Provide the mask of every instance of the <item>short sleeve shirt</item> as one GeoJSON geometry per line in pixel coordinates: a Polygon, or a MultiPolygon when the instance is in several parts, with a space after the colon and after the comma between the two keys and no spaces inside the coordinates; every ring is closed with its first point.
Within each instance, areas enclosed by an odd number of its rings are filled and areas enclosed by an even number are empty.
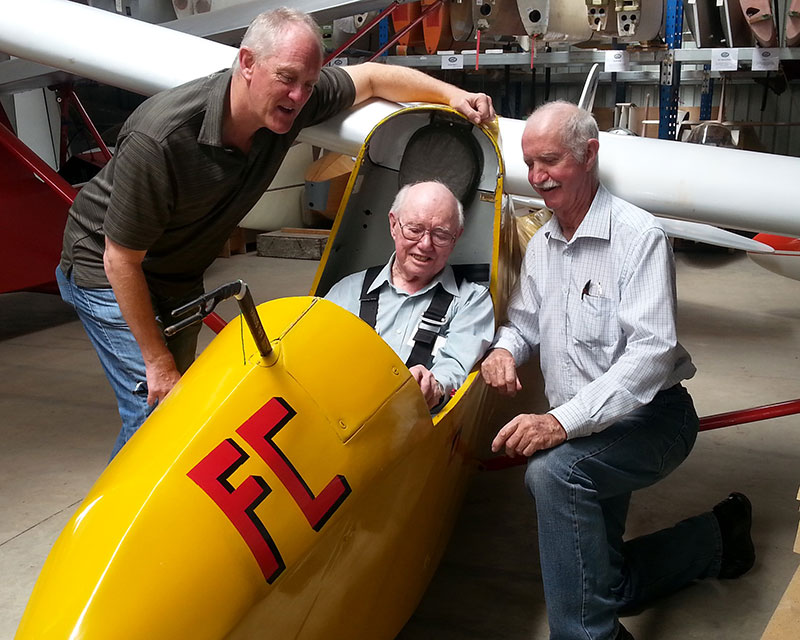
{"type": "Polygon", "coordinates": [[[64,236],[61,263],[63,272],[73,271],[77,285],[87,288],[109,288],[103,265],[105,237],[129,249],[147,252],[142,267],[152,293],[171,297],[195,288],[230,234],[266,190],[300,130],[335,115],[353,104],[356,90],[348,74],[341,69],[325,67],[309,99],[287,134],[277,134],[263,127],[256,132],[248,155],[222,144],[222,124],[232,76],[231,70],[222,71],[150,97],[128,118],[120,133],[114,156],[100,172],[81,189],[70,210],[64,236]]]}

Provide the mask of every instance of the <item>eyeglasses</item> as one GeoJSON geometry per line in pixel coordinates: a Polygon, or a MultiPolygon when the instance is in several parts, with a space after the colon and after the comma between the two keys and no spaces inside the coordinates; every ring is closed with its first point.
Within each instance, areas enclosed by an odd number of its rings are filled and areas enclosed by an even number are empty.
{"type": "Polygon", "coordinates": [[[397,223],[401,230],[403,237],[410,241],[417,241],[421,240],[425,233],[429,234],[432,242],[435,246],[442,247],[448,246],[455,242],[456,236],[442,229],[438,229],[429,230],[422,226],[414,224],[404,224],[397,220],[397,223]]]}

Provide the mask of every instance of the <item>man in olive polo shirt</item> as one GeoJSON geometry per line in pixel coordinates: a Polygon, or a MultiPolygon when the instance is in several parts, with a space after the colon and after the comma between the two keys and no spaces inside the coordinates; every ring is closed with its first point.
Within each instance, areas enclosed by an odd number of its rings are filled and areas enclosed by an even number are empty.
{"type": "Polygon", "coordinates": [[[340,68],[322,68],[323,50],[318,28],[308,15],[283,7],[260,15],[253,21],[243,39],[233,67],[148,98],[130,117],[120,132],[114,157],[79,193],[71,209],[64,235],[62,258],[56,275],[63,298],[77,309],[117,397],[122,427],[112,453],[112,459],[194,360],[198,327],[166,340],[162,331],[171,310],[202,293],[203,275],[235,227],[265,191],[299,131],[374,96],[397,101],[423,101],[449,104],[477,123],[490,121],[495,114],[489,97],[470,93],[411,69],[372,63],[340,68]]]}

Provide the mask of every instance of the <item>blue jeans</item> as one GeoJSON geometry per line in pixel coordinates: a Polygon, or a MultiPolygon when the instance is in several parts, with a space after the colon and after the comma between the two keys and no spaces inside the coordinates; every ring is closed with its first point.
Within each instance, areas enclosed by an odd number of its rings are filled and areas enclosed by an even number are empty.
{"type": "Polygon", "coordinates": [[[719,525],[711,512],[690,518],[667,529],[623,543],[625,522],[632,491],[654,484],[675,469],[687,456],[695,443],[699,422],[689,393],[679,385],[657,395],[652,402],[598,433],[568,441],[552,449],[536,453],[529,461],[524,480],[536,503],[541,565],[551,640],[607,640],[616,637],[620,609],[634,609],[658,597],[674,591],[697,578],[718,575],[722,551],[719,525]]]}
{"type": "MultiPolygon", "coordinates": [[[[57,266],[56,278],[62,298],[75,309],[100,360],[101,364],[115,394],[122,426],[111,455],[111,460],[132,436],[156,407],[147,403],[148,392],[145,366],[139,347],[122,314],[112,289],[88,289],[76,285],[72,273],[68,277],[57,266]]],[[[194,359],[200,324],[183,331],[167,340],[167,345],[174,357],[178,370],[182,373],[186,371],[194,359]]],[[[171,308],[177,308],[183,301],[196,297],[195,293],[179,300],[154,301],[155,313],[163,315],[171,308]]]]}

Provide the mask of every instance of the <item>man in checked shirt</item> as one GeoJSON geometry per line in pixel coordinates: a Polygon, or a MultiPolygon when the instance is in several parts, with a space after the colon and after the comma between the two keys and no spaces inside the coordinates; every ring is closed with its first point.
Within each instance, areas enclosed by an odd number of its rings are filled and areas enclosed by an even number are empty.
{"type": "Polygon", "coordinates": [[[538,347],[550,412],[540,415],[523,413],[499,430],[491,449],[529,458],[525,482],[536,503],[542,574],[552,640],[608,640],[633,638],[617,619],[621,612],[631,611],[700,577],[736,578],[750,569],[756,556],[750,535],[751,505],[744,495],[734,492],[710,511],[653,534],[622,542],[631,492],[655,483],[676,468],[692,450],[699,423],[690,395],[680,383],[696,373],[688,353],[677,341],[675,273],[671,249],[663,229],[650,214],[610,194],[597,179],[598,129],[590,113],[566,102],[545,104],[530,116],[522,137],[523,158],[529,169],[529,181],[555,215],[530,241],[516,290],[509,303],[507,323],[500,327],[481,371],[486,382],[503,394],[514,395],[522,389],[515,370],[538,347]]]}

